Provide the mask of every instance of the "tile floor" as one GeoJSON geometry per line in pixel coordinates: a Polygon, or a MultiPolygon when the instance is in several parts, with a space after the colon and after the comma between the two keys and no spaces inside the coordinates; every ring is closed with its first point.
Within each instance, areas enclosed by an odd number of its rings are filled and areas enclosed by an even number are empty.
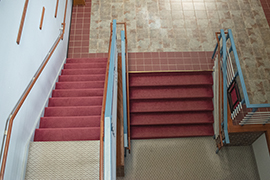
{"type": "Polygon", "coordinates": [[[232,29],[236,43],[242,69],[251,103],[270,103],[270,31],[268,23],[270,23],[270,0],[158,0],[105,0],[101,1],[97,0],[86,0],[86,7],[73,7],[69,52],[69,57],[79,58],[88,57],[106,56],[108,50],[109,34],[109,25],[113,18],[120,22],[125,21],[127,24],[128,50],[131,54],[129,60],[130,66],[130,70],[137,71],[162,70],[181,70],[208,69],[211,65],[209,56],[205,63],[201,63],[197,60],[192,59],[189,64],[183,63],[189,61],[182,56],[182,60],[177,61],[178,57],[169,53],[174,52],[190,52],[190,54],[197,53],[202,51],[211,52],[215,45],[215,32],[222,28],[227,29],[232,29]],[[145,59],[135,58],[145,52],[153,53],[153,58],[145,59]],[[175,56],[174,60],[170,60],[170,56],[175,56]]]}

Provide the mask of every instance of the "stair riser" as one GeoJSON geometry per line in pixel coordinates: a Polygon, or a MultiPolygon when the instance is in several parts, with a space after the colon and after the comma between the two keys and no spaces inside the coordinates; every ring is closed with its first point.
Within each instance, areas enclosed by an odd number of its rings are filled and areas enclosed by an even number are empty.
{"type": "Polygon", "coordinates": [[[154,101],[141,101],[135,102],[134,100],[132,101],[131,102],[131,111],[132,113],[139,112],[168,112],[187,111],[209,111],[213,110],[213,106],[212,101],[170,101],[166,100],[154,101]]]}
{"type": "Polygon", "coordinates": [[[105,77],[104,75],[96,76],[89,76],[81,75],[83,76],[69,75],[61,75],[63,76],[59,76],[59,82],[70,82],[85,81],[105,81],[105,77]]]}
{"type": "Polygon", "coordinates": [[[79,117],[78,117],[77,116],[75,117],[65,117],[67,118],[59,117],[61,118],[54,117],[48,118],[50,117],[44,117],[40,119],[40,128],[71,128],[76,127],[74,128],[83,127],[100,127],[100,116],[79,117]]]}
{"type": "Polygon", "coordinates": [[[56,116],[54,117],[65,116],[88,116],[97,115],[101,115],[101,106],[94,107],[88,106],[90,107],[75,107],[71,108],[67,107],[60,107],[56,108],[56,107],[49,108],[45,108],[45,112],[44,117],[51,117],[56,116]]]}
{"type": "Polygon", "coordinates": [[[172,86],[191,85],[212,85],[213,83],[212,76],[211,74],[195,75],[169,75],[165,76],[159,75],[155,76],[151,75],[147,76],[137,76],[130,74],[129,80],[130,78],[130,85],[131,87],[142,86],[172,86]]]}
{"type": "Polygon", "coordinates": [[[94,64],[88,63],[82,64],[84,63],[69,63],[64,65],[64,69],[80,69],[95,68],[102,68],[106,67],[106,63],[102,64],[98,63],[100,64],[94,64]]]}
{"type": "Polygon", "coordinates": [[[210,125],[188,125],[184,126],[182,125],[176,126],[178,125],[168,126],[142,126],[144,127],[139,126],[135,127],[131,127],[131,139],[147,139],[166,138],[186,137],[206,136],[214,136],[213,127],[210,123],[210,125]]]}
{"type": "Polygon", "coordinates": [[[86,59],[67,59],[66,63],[107,63],[107,58],[100,58],[96,59],[90,59],[92,60],[86,59]]]}
{"type": "Polygon", "coordinates": [[[104,75],[106,71],[106,68],[93,68],[91,69],[63,69],[61,74],[64,75],[87,75],[102,74],[104,75]]]}
{"type": "Polygon", "coordinates": [[[103,96],[103,89],[99,89],[95,88],[97,89],[92,89],[76,90],[64,90],[66,91],[60,90],[54,90],[52,94],[52,97],[80,97],[97,96],[103,96]]]}
{"type": "Polygon", "coordinates": [[[69,128],[49,129],[37,129],[35,132],[35,141],[72,141],[91,140],[100,140],[100,128],[98,127],[93,127],[91,128],[69,128]]]}
{"type": "Polygon", "coordinates": [[[78,83],[64,82],[60,82],[56,83],[56,89],[80,89],[97,88],[103,88],[104,86],[104,82],[102,81],[96,81],[92,82],[78,83]]]}

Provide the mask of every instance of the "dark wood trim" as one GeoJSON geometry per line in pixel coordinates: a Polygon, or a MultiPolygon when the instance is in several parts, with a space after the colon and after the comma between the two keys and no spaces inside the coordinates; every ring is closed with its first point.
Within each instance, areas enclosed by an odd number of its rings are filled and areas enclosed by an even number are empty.
{"type": "Polygon", "coordinates": [[[223,103],[223,92],[222,88],[223,90],[222,74],[220,64],[221,57],[220,56],[220,45],[217,31],[216,33],[216,37],[218,46],[218,68],[217,66],[218,70],[218,80],[219,96],[218,98],[219,102],[218,100],[219,106],[219,135],[220,143],[218,143],[218,148],[221,149],[224,145],[223,146],[222,129],[222,125],[221,127],[222,119],[222,112],[221,114],[223,107],[222,109],[223,103]]]}
{"type": "Polygon", "coordinates": [[[269,155],[270,155],[270,129],[268,129],[265,133],[267,143],[269,155]]]}
{"type": "Polygon", "coordinates": [[[125,152],[124,141],[124,125],[123,106],[123,89],[122,66],[122,57],[119,52],[118,57],[118,81],[118,88],[117,107],[117,127],[116,146],[116,171],[117,177],[124,177],[124,156],[125,152]]]}
{"type": "Polygon", "coordinates": [[[44,18],[45,8],[44,6],[42,9],[42,13],[40,23],[39,29],[41,30],[42,28],[44,18]]]}
{"type": "Polygon", "coordinates": [[[25,2],[22,15],[20,24],[18,33],[16,43],[19,44],[20,42],[21,37],[24,24],[26,14],[29,1],[30,0],[25,0],[25,2]]]}

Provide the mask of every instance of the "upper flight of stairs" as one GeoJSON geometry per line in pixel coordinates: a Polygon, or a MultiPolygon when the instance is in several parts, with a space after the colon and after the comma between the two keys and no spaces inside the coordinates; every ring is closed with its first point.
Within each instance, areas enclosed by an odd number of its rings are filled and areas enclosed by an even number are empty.
{"type": "Polygon", "coordinates": [[[177,137],[204,136],[211,136],[214,134],[213,129],[213,117],[212,113],[213,109],[213,105],[212,101],[213,95],[212,87],[213,83],[212,76],[212,72],[208,71],[203,71],[201,72],[162,72],[140,73],[130,73],[130,99],[131,132],[131,138],[135,139],[168,138],[177,137]]]}
{"type": "Polygon", "coordinates": [[[34,141],[62,141],[85,140],[99,140],[100,134],[100,122],[103,92],[107,59],[105,58],[98,59],[67,59],[67,61],[56,85],[52,93],[52,98],[49,99],[48,107],[45,110],[44,116],[40,120],[40,126],[35,133],[34,141]]]}
{"type": "Polygon", "coordinates": [[[49,100],[48,105],[45,109],[44,116],[40,120],[40,128],[35,130],[34,141],[30,143],[27,167],[25,179],[99,179],[99,161],[100,139],[100,123],[105,76],[107,62],[107,58],[98,58],[96,59],[67,59],[66,63],[52,93],[52,96],[49,100]]]}

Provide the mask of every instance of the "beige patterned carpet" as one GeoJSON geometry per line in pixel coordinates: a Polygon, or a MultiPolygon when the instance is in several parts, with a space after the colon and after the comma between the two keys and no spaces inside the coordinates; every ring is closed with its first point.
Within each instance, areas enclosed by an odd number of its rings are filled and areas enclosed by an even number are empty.
{"type": "Polygon", "coordinates": [[[82,180],[99,179],[99,141],[64,141],[60,142],[31,142],[30,145],[26,174],[26,180],[63,180],[80,179],[82,180]]]}
{"type": "Polygon", "coordinates": [[[253,150],[251,146],[225,147],[217,154],[215,152],[215,143],[211,137],[196,137],[192,138],[159,139],[151,140],[131,140],[131,154],[127,154],[125,161],[125,172],[126,174],[124,178],[116,178],[119,180],[258,180],[259,177],[253,150]]]}

